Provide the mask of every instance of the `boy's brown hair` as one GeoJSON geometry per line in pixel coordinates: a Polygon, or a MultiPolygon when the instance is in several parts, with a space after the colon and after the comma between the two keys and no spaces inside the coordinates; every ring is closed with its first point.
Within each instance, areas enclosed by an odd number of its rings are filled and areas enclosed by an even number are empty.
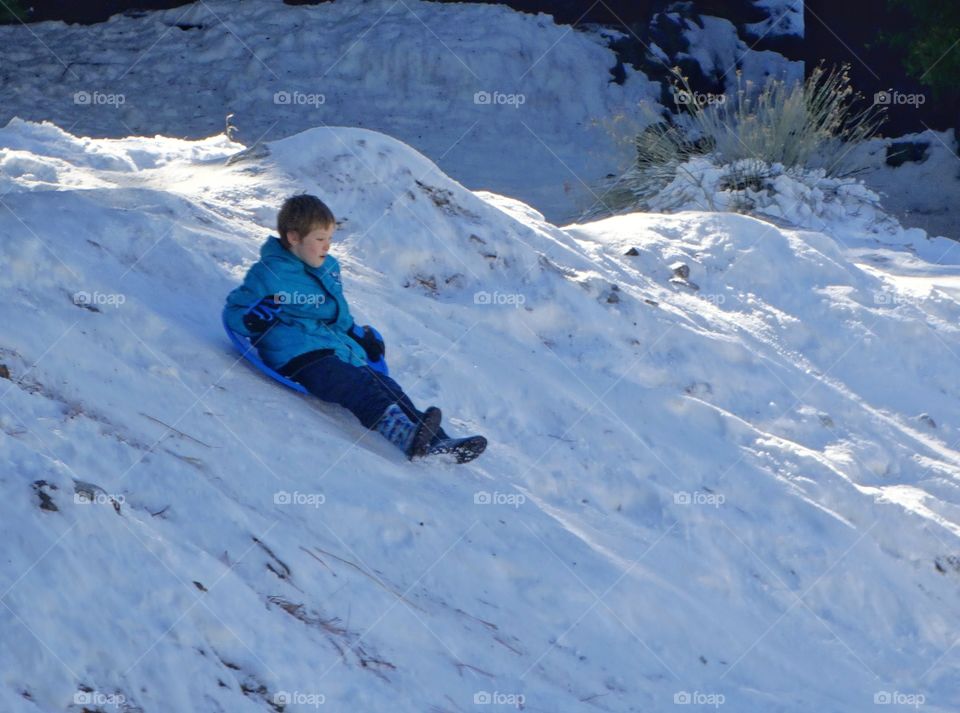
{"type": "Polygon", "coordinates": [[[281,243],[286,249],[290,247],[287,237],[287,231],[295,231],[301,236],[305,235],[317,226],[325,228],[335,225],[336,221],[335,217],[327,205],[316,196],[308,194],[299,194],[286,199],[280,209],[277,219],[277,226],[281,243]]]}

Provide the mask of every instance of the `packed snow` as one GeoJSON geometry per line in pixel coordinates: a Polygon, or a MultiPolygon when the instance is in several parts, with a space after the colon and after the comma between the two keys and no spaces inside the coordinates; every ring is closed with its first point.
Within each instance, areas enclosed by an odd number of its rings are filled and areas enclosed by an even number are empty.
{"type": "Polygon", "coordinates": [[[920,228],[931,235],[945,236],[960,242],[960,223],[956,211],[960,203],[960,161],[955,130],[945,131],[928,130],[893,138],[879,137],[849,149],[849,157],[865,169],[857,176],[880,196],[884,208],[908,226],[920,228]],[[898,166],[887,165],[887,157],[891,147],[904,143],[913,143],[922,148],[920,156],[915,160],[907,160],[898,166]]]}
{"type": "Polygon", "coordinates": [[[474,189],[486,189],[523,199],[557,221],[576,215],[593,200],[592,187],[608,173],[621,171],[632,156],[622,145],[631,131],[647,122],[638,111],[639,102],[659,97],[659,85],[627,65],[623,84],[613,83],[611,72],[618,59],[599,34],[556,24],[550,15],[520,13],[499,5],[431,3],[420,0],[376,0],[289,6],[278,0],[206,0],[186,6],[132,16],[116,15],[107,22],[85,27],[53,22],[0,27],[0,126],[13,117],[51,121],[75,134],[100,137],[160,134],[198,139],[224,131],[226,121],[234,138],[248,146],[322,125],[365,127],[393,135],[431,157],[444,171],[474,189]]]}
{"type": "MultiPolygon", "coordinates": [[[[643,203],[656,211],[673,212],[685,210],[702,210],[743,212],[789,227],[811,229],[825,232],[849,246],[861,244],[882,249],[895,245],[925,257],[933,265],[960,266],[960,251],[956,240],[928,234],[920,228],[905,228],[885,207],[885,198],[867,187],[863,181],[854,177],[827,176],[823,169],[786,168],[780,164],[771,164],[755,159],[745,159],[719,166],[707,157],[694,157],[677,166],[672,180],[643,203]]],[[[637,178],[633,185],[642,185],[637,178]]]]}
{"type": "MultiPolygon", "coordinates": [[[[755,86],[763,86],[768,78],[789,82],[802,81],[804,74],[803,61],[789,60],[778,53],[767,50],[756,50],[747,42],[739,37],[736,26],[728,19],[708,16],[700,17],[697,22],[684,18],[678,13],[671,13],[673,20],[683,25],[683,36],[689,44],[689,51],[678,53],[678,58],[688,57],[698,63],[704,76],[713,79],[724,86],[727,93],[735,96],[738,86],[737,69],[741,71],[740,82],[752,82],[755,86]]],[[[788,19],[790,15],[783,15],[781,20],[771,20],[771,26],[788,19]]],[[[759,22],[754,31],[767,24],[759,22]]],[[[794,2],[802,8],[800,0],[794,2]]],[[[757,44],[757,40],[752,40],[753,45],[757,44]]]]}
{"type": "Polygon", "coordinates": [[[801,0],[754,0],[753,6],[765,10],[768,14],[768,19],[761,22],[753,23],[746,25],[758,38],[785,36],[793,35],[803,37],[804,33],[804,11],[805,3],[801,0]]]}
{"type": "Polygon", "coordinates": [[[960,523],[958,383],[960,292],[949,287],[958,270],[910,248],[913,238],[868,231],[843,217],[815,229],[705,210],[627,215],[559,229],[517,198],[468,190],[403,141],[366,129],[319,127],[249,150],[225,137],[90,139],[48,124],[16,120],[0,131],[0,290],[5,312],[0,371],[0,525],[7,545],[0,575],[0,711],[59,711],[665,711],[677,705],[741,711],[868,711],[883,703],[945,713],[960,706],[957,639],[960,523]],[[300,190],[319,194],[341,220],[333,242],[352,310],[384,333],[392,372],[419,405],[438,404],[455,433],[483,432],[492,444],[474,464],[408,461],[346,412],[271,383],[233,352],[219,325],[220,307],[269,236],[282,198],[300,190]]]}

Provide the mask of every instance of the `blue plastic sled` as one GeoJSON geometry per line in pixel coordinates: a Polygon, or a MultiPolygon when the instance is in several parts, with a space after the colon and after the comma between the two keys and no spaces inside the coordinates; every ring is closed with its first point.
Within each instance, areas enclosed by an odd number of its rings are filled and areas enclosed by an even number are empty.
{"type": "MultiPolygon", "coordinates": [[[[305,394],[309,393],[301,384],[285,377],[265,364],[259,357],[256,349],[247,338],[234,332],[227,323],[225,313],[222,317],[222,323],[225,331],[231,342],[246,360],[262,373],[297,392],[305,394]]],[[[390,374],[384,356],[376,362],[367,362],[372,369],[386,375],[390,374]]]]}

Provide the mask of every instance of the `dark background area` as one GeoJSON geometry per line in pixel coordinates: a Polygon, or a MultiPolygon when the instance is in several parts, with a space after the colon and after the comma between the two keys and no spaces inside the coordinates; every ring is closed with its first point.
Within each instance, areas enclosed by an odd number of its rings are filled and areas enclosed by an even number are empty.
{"type": "MultiPolygon", "coordinates": [[[[912,18],[902,9],[894,9],[883,0],[804,0],[805,38],[753,38],[741,31],[741,36],[752,49],[776,51],[791,59],[804,60],[808,71],[822,59],[828,65],[849,64],[852,84],[870,102],[878,91],[923,95],[923,104],[918,107],[910,104],[888,105],[884,135],[895,135],[932,128],[940,130],[958,126],[960,117],[960,79],[955,87],[935,97],[929,88],[909,76],[904,67],[904,52],[879,42],[879,33],[900,31],[912,18]]],[[[551,14],[558,23],[578,25],[594,23],[629,32],[632,37],[614,47],[623,63],[629,63],[644,71],[657,70],[644,60],[645,45],[653,39],[663,42],[650,22],[656,14],[675,4],[670,0],[510,0],[502,2],[479,0],[485,4],[504,4],[522,12],[551,14]]],[[[21,3],[27,23],[51,20],[88,24],[103,21],[117,13],[136,15],[148,10],[167,9],[189,4],[180,0],[36,0],[21,3]]],[[[697,0],[685,3],[689,16],[710,15],[726,18],[739,27],[762,19],[763,15],[750,0],[697,0]]],[[[705,81],[694,74],[691,78],[695,88],[710,91],[716,87],[698,86],[705,81]]],[[[284,0],[289,5],[320,4],[319,0],[284,0]]],[[[616,81],[619,68],[612,69],[616,81]]],[[[960,52],[960,44],[951,51],[960,52]]]]}
{"type": "MultiPolygon", "coordinates": [[[[905,94],[920,94],[924,96],[924,104],[918,108],[909,105],[889,106],[883,133],[889,135],[923,131],[928,128],[943,130],[960,126],[960,77],[950,90],[936,98],[931,90],[909,75],[904,68],[904,53],[881,43],[878,38],[879,31],[894,32],[909,26],[913,19],[902,9],[894,9],[881,0],[804,0],[805,37],[799,54],[790,57],[805,60],[808,71],[823,57],[831,64],[848,62],[853,86],[871,99],[876,92],[893,90],[905,94]]],[[[950,51],[960,53],[960,43],[950,51]]],[[[929,0],[933,3],[943,0],[929,0]]]]}

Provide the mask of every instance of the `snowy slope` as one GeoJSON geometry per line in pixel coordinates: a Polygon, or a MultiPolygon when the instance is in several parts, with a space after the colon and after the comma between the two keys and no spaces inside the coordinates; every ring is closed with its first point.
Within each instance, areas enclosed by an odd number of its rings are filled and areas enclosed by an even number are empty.
{"type": "Polygon", "coordinates": [[[960,705],[957,651],[960,516],[958,395],[960,296],[942,285],[954,277],[910,254],[912,285],[887,272],[898,245],[852,248],[819,231],[781,229],[752,217],[704,212],[629,215],[559,230],[514,198],[467,191],[402,142],[367,130],[318,128],[270,144],[255,156],[221,136],[194,142],[163,138],[83,139],[46,125],[15,121],[0,132],[0,287],[5,315],[0,357],[10,379],[0,379],[0,528],[7,544],[0,572],[0,711],[462,711],[516,708],[532,711],[665,711],[679,704],[742,711],[866,711],[885,701],[948,712],[960,705]],[[299,189],[320,194],[342,219],[334,244],[354,312],[383,331],[393,372],[419,404],[439,404],[457,432],[485,432],[492,447],[470,466],[405,461],[343,411],[283,390],[238,361],[219,328],[219,308],[270,231],[278,201],[299,189]],[[688,280],[672,277],[677,261],[689,267],[688,280]]]}

